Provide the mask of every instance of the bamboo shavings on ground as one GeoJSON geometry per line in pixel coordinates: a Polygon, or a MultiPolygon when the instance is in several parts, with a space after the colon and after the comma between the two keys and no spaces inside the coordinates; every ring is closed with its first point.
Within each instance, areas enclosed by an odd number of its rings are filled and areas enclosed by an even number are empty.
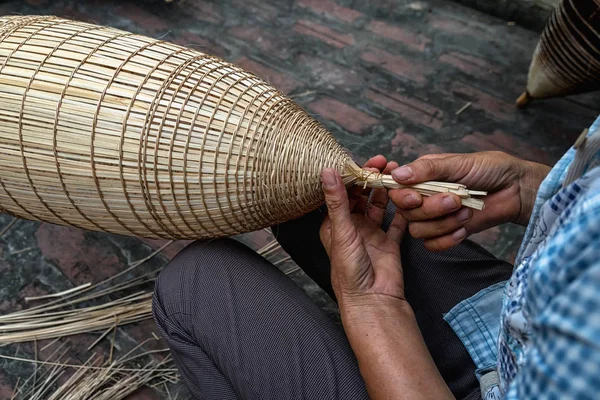
{"type": "Polygon", "coordinates": [[[2,356],[1,357],[23,362],[36,363],[36,373],[40,365],[49,367],[38,378],[39,384],[31,383],[31,377],[20,386],[16,387],[13,394],[13,399],[42,400],[121,400],[145,386],[151,386],[155,388],[165,387],[169,383],[176,383],[179,379],[178,372],[173,363],[170,355],[159,361],[152,359],[140,365],[139,360],[157,353],[167,352],[169,349],[148,351],[133,355],[138,350],[148,341],[137,346],[129,352],[113,361],[103,362],[100,356],[94,354],[82,365],[69,363],[65,356],[69,349],[63,349],[64,343],[59,346],[49,358],[55,361],[39,361],[30,359],[2,356]],[[56,389],[56,383],[59,377],[69,369],[74,370],[74,374],[56,389]]]}
{"type": "Polygon", "coordinates": [[[55,360],[54,365],[42,372],[38,375],[42,365],[35,360],[31,361],[35,363],[35,368],[33,374],[26,380],[22,382],[18,381],[13,391],[11,399],[45,400],[48,394],[56,382],[66,370],[64,363],[69,361],[65,357],[69,350],[64,343],[57,347],[49,357],[55,360]]]}
{"type": "Polygon", "coordinates": [[[93,306],[64,311],[60,311],[30,315],[25,318],[15,318],[12,322],[0,325],[0,344],[26,342],[48,339],[98,331],[104,331],[113,327],[129,324],[151,318],[152,314],[151,301],[152,293],[140,292],[140,293],[98,306],[93,306]]]}
{"type": "Polygon", "coordinates": [[[30,301],[62,297],[42,305],[0,316],[0,344],[10,344],[57,338],[85,333],[98,332],[104,332],[100,339],[104,338],[111,330],[121,326],[152,318],[151,300],[152,294],[152,289],[140,290],[118,299],[98,304],[81,306],[86,302],[97,300],[109,295],[124,291],[142,287],[153,282],[159,270],[157,270],[114,284],[107,286],[118,278],[130,272],[159,253],[173,242],[170,241],[143,259],[132,262],[128,268],[109,278],[95,285],[86,284],[57,294],[26,299],[30,301]]]}

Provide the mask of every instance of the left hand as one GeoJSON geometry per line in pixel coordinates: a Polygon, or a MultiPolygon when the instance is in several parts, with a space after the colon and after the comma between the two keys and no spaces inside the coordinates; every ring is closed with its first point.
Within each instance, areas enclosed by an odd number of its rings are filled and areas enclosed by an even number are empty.
{"type": "MultiPolygon", "coordinates": [[[[404,301],[404,286],[400,255],[400,243],[408,225],[398,212],[390,225],[387,233],[382,230],[382,223],[388,200],[387,189],[374,189],[369,206],[368,201],[369,190],[356,187],[347,191],[338,172],[332,169],[326,169],[322,172],[323,186],[328,211],[328,215],[321,226],[320,237],[331,261],[332,284],[337,298],[340,303],[367,296],[375,298],[383,296],[404,301]]],[[[378,172],[389,173],[398,165],[394,162],[387,163],[383,156],[376,156],[369,160],[363,167],[378,172]]]]}

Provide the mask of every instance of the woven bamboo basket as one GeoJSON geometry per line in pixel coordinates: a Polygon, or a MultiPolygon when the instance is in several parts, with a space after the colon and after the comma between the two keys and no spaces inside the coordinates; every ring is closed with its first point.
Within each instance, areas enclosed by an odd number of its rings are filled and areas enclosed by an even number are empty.
{"type": "Polygon", "coordinates": [[[599,3],[594,0],[561,0],[551,15],[542,33],[533,55],[528,74],[528,80],[526,91],[517,99],[517,105],[523,107],[533,99],[557,97],[584,93],[600,89],[600,14],[599,3]]]}
{"type": "MultiPolygon", "coordinates": [[[[294,102],[257,77],[226,61],[185,47],[115,29],[48,16],[0,17],[0,209],[19,217],[88,229],[141,237],[179,239],[212,238],[252,231],[300,216],[324,204],[319,172],[327,166],[339,170],[348,186],[358,184],[374,187],[399,187],[390,177],[367,172],[358,167],[327,130],[294,102]]],[[[465,206],[482,209],[484,202],[461,185],[432,182],[414,187],[425,195],[452,190],[460,195],[465,206]]]]}

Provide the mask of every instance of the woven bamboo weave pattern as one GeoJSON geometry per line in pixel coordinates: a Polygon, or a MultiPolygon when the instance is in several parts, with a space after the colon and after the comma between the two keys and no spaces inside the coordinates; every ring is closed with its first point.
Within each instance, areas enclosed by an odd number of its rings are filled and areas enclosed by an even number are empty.
{"type": "Polygon", "coordinates": [[[209,55],[173,44],[105,27],[57,18],[56,17],[0,17],[0,206],[4,211],[25,218],[121,234],[155,238],[199,238],[224,236],[253,230],[302,215],[321,204],[320,170],[328,166],[342,171],[349,158],[328,132],[292,101],[266,83],[236,66],[209,55]]]}
{"type": "Polygon", "coordinates": [[[534,52],[529,70],[527,90],[519,99],[518,104],[523,105],[532,98],[544,98],[569,95],[593,91],[600,88],[600,0],[561,0],[549,19],[534,52]]]}

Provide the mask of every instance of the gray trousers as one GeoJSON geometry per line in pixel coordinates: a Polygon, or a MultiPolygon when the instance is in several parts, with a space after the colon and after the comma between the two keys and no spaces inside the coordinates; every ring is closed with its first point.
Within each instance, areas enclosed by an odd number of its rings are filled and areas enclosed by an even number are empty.
{"type": "MultiPolygon", "coordinates": [[[[262,257],[244,245],[232,239],[194,242],[177,255],[158,277],[153,302],[154,317],[160,332],[168,344],[184,382],[196,399],[367,399],[368,395],[354,355],[341,326],[330,318],[290,279],[262,257]]],[[[479,246],[469,241],[449,251],[438,253],[428,252],[420,241],[408,236],[403,241],[401,249],[407,299],[413,308],[424,339],[440,372],[457,398],[479,398],[479,388],[474,373],[475,367],[466,349],[441,316],[459,302],[486,287],[509,278],[513,266],[496,258],[479,246]]],[[[309,276],[335,299],[329,276],[329,260],[319,240],[318,230],[323,217],[322,211],[318,210],[299,219],[272,228],[284,249],[309,276]]],[[[388,211],[388,222],[393,211],[392,206],[388,211]]]]}

